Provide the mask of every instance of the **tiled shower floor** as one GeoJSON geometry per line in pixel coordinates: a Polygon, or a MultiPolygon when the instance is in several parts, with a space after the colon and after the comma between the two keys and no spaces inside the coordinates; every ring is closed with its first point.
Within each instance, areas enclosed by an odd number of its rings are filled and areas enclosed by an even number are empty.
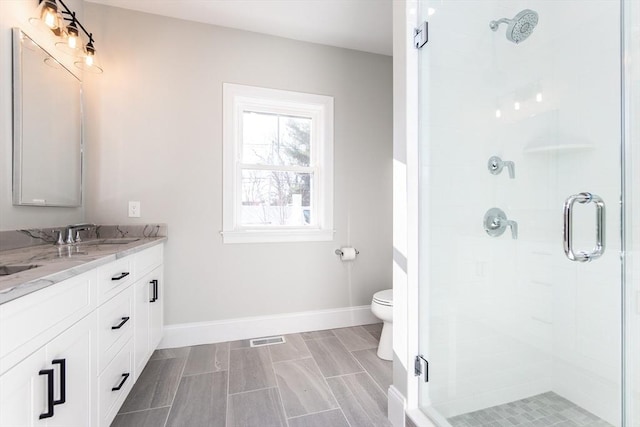
{"type": "Polygon", "coordinates": [[[566,399],[552,392],[548,392],[536,396],[456,416],[447,420],[454,427],[544,427],[548,426],[565,427],[613,427],[612,425],[566,399]]]}

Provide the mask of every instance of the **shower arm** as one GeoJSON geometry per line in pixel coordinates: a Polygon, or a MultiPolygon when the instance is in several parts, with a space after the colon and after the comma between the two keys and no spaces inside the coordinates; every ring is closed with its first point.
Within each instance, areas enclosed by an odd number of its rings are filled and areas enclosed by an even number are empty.
{"type": "Polygon", "coordinates": [[[504,23],[509,24],[514,20],[506,18],[502,18],[496,21],[491,21],[489,25],[490,25],[491,30],[496,31],[498,30],[500,24],[504,23]]]}

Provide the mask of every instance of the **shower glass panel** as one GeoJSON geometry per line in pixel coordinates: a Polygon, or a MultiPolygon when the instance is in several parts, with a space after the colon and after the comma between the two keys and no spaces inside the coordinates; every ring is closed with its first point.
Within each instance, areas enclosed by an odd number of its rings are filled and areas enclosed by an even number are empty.
{"type": "Polygon", "coordinates": [[[424,0],[419,3],[420,20],[429,22],[429,41],[419,52],[421,197],[420,350],[429,363],[429,382],[420,385],[420,408],[440,425],[466,426],[489,425],[551,425],[568,420],[578,425],[620,426],[622,417],[622,336],[621,185],[621,9],[619,1],[475,0],[424,0]],[[569,225],[572,237],[562,240],[569,225]]]}

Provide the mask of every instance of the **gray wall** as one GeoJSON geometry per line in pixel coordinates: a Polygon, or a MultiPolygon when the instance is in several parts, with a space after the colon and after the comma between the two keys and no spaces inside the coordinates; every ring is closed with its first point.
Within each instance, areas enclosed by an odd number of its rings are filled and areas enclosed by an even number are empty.
{"type": "Polygon", "coordinates": [[[333,308],[369,304],[374,291],[392,287],[392,61],[390,57],[301,42],[237,30],[194,23],[87,3],[84,8],[87,21],[95,35],[105,74],[86,79],[88,152],[87,157],[87,219],[99,223],[132,223],[165,222],[169,224],[169,241],[165,250],[166,324],[171,324],[333,308]],[[331,242],[223,245],[219,232],[222,226],[222,82],[229,82],[334,96],[335,106],[335,200],[334,216],[335,240],[331,242]],[[362,251],[355,264],[341,263],[333,250],[348,243],[362,251]],[[127,201],[141,200],[141,219],[127,219],[127,201]]]}
{"type": "MultiPolygon", "coordinates": [[[[48,34],[39,32],[28,22],[28,18],[32,16],[37,5],[37,1],[13,0],[0,0],[0,230],[9,230],[34,227],[46,227],[77,223],[82,221],[84,214],[83,208],[54,208],[23,206],[12,206],[12,146],[13,142],[12,123],[12,41],[11,27],[20,27],[38,43],[62,61],[69,67],[74,67],[64,54],[57,52],[53,44],[55,39],[48,34]]],[[[65,3],[82,19],[83,7],[83,2],[79,0],[71,0],[65,3]]]]}

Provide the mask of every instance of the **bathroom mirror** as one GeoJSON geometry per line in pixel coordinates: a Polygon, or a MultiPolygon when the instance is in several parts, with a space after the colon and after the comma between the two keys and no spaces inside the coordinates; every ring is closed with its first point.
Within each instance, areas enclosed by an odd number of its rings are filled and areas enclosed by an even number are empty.
{"type": "Polygon", "coordinates": [[[81,205],[82,189],[82,132],[81,81],[20,29],[14,27],[13,34],[13,205],[76,207],[81,205]]]}

